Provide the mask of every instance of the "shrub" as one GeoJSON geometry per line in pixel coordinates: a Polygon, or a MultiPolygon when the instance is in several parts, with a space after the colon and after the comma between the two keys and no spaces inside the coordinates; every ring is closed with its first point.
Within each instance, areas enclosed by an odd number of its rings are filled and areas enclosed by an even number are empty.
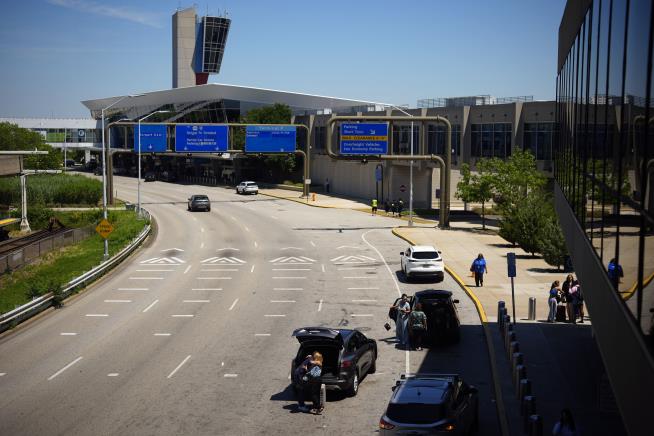
{"type": "MultiPolygon", "coordinates": [[[[102,185],[100,181],[79,175],[59,174],[38,174],[27,177],[27,189],[28,205],[38,204],[48,206],[77,205],[87,205],[96,206],[102,197],[102,185]]],[[[0,196],[2,203],[19,207],[21,202],[20,183],[19,177],[0,178],[0,196]]]]}

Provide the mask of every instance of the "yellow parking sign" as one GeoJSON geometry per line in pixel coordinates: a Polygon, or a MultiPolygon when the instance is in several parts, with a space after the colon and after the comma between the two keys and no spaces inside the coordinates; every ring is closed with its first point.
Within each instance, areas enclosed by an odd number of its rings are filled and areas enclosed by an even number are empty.
{"type": "Polygon", "coordinates": [[[114,228],[112,224],[107,220],[103,219],[98,225],[95,229],[97,233],[105,239],[113,232],[114,228]]]}

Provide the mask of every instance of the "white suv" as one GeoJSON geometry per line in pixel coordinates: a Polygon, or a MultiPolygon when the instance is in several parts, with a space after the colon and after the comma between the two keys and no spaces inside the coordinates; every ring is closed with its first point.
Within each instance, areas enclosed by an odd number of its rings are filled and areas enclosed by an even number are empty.
{"type": "Polygon", "coordinates": [[[236,186],[236,192],[239,194],[258,194],[258,186],[255,182],[251,181],[245,181],[236,186]]]}
{"type": "Polygon", "coordinates": [[[433,276],[439,281],[444,280],[444,264],[441,256],[441,252],[432,246],[422,245],[424,246],[410,246],[403,252],[401,252],[401,268],[407,280],[411,277],[420,276],[433,276]]]}

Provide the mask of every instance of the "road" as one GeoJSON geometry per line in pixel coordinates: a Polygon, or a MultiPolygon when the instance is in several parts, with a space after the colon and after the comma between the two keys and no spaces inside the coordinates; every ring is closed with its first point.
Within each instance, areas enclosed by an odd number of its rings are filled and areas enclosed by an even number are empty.
{"type": "MultiPolygon", "coordinates": [[[[121,266],[61,308],[0,338],[0,435],[175,434],[227,435],[328,433],[337,434],[374,434],[398,375],[406,371],[457,372],[479,388],[481,435],[499,433],[491,389],[492,383],[483,333],[473,304],[449,276],[441,284],[403,283],[399,268],[399,253],[407,244],[390,234],[399,221],[354,211],[316,208],[263,196],[237,196],[231,189],[188,186],[154,182],[142,184],[142,202],[157,220],[157,234],[121,266]],[[376,374],[365,377],[356,398],[330,394],[324,415],[297,413],[289,385],[290,362],[299,347],[291,332],[296,328],[310,325],[357,328],[378,341],[379,355],[376,374]],[[397,349],[391,334],[384,329],[389,306],[401,292],[410,293],[430,287],[452,290],[458,298],[463,340],[457,345],[416,352],[397,349]],[[212,199],[212,212],[187,212],[186,199],[191,194],[204,194],[212,199]]],[[[133,202],[136,198],[136,179],[114,177],[119,197],[133,202]]]]}

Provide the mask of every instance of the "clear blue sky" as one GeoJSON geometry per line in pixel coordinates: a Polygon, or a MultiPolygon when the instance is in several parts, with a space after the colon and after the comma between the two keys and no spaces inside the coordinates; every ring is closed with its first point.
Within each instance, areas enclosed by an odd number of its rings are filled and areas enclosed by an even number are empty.
{"type": "MultiPolygon", "coordinates": [[[[553,99],[555,94],[557,35],[565,0],[411,0],[390,2],[383,0],[315,1],[223,0],[198,2],[198,13],[214,15],[227,9],[232,24],[220,75],[210,76],[209,82],[224,83],[415,106],[418,98],[488,94],[499,96],[532,95],[537,99],[553,99]]],[[[0,116],[89,117],[80,100],[171,88],[171,15],[178,7],[192,4],[173,0],[12,0],[3,3],[0,32],[0,116]]]]}

